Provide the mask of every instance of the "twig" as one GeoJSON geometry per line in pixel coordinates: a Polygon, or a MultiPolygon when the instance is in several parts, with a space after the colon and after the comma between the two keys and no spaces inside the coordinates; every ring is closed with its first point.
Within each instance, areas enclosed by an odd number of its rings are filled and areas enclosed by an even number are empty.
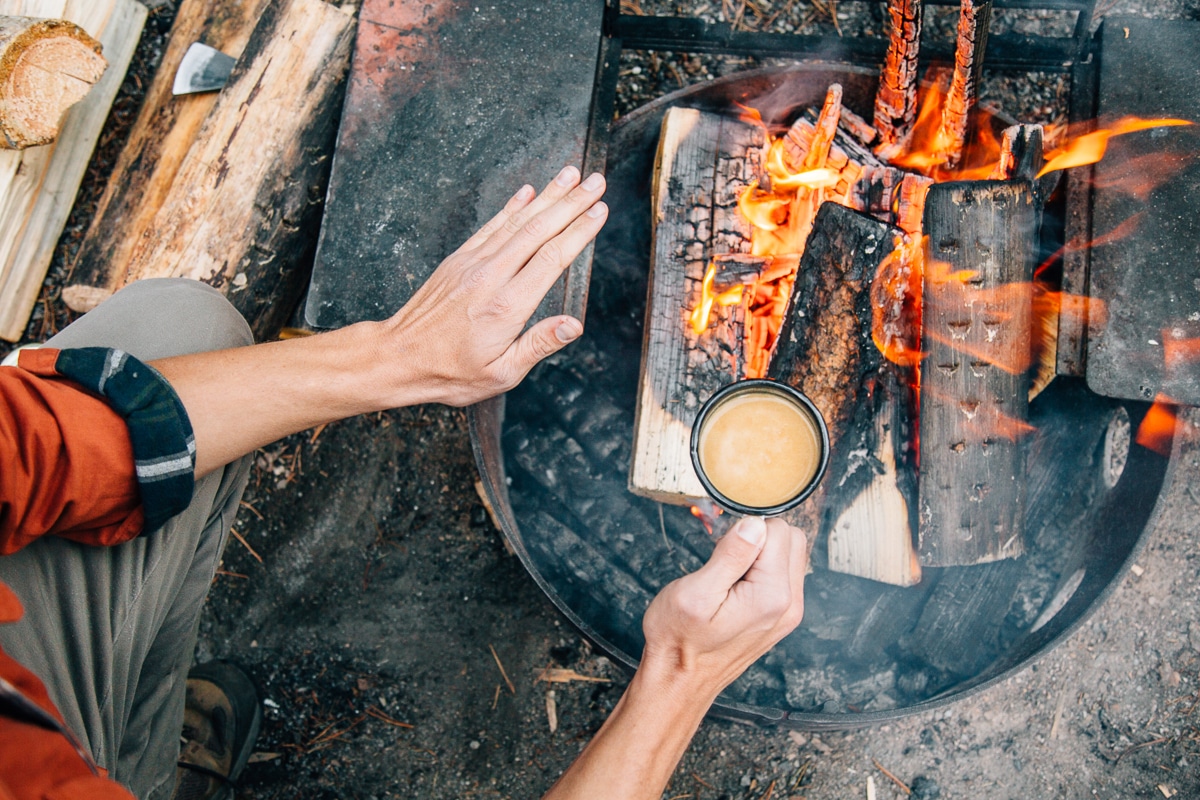
{"type": "Polygon", "coordinates": [[[534,682],[562,683],[577,682],[612,683],[611,679],[580,674],[572,669],[567,669],[546,667],[539,670],[534,682]]]}
{"type": "Polygon", "coordinates": [[[496,688],[492,706],[490,709],[494,711],[496,709],[501,692],[502,687],[497,684],[496,688]]]}
{"type": "Polygon", "coordinates": [[[706,788],[711,790],[715,788],[697,775],[697,774],[693,772],[691,776],[695,781],[706,788]]]}
{"type": "Polygon", "coordinates": [[[310,438],[310,445],[314,445],[319,437],[328,425],[328,423],[322,423],[312,430],[313,432],[310,438]]]}
{"type": "Polygon", "coordinates": [[[265,517],[251,504],[243,500],[239,501],[239,505],[247,509],[257,517],[261,521],[265,520],[265,517]]]}
{"type": "Polygon", "coordinates": [[[489,649],[491,652],[502,676],[510,691],[514,695],[516,694],[515,687],[508,675],[498,655],[493,646],[489,643],[489,649]]]}
{"type": "Polygon", "coordinates": [[[369,706],[366,710],[366,714],[386,723],[393,726],[402,728],[411,729],[415,727],[413,724],[397,721],[386,714],[375,706],[369,706]]]}
{"type": "Polygon", "coordinates": [[[776,785],[777,779],[773,779],[769,785],[766,791],[762,797],[762,800],[770,800],[773,794],[776,785]]]}
{"type": "Polygon", "coordinates": [[[797,775],[788,793],[795,793],[806,776],[813,763],[813,759],[807,759],[798,770],[797,775]]]}
{"type": "Polygon", "coordinates": [[[1128,754],[1135,751],[1171,741],[1169,737],[1161,737],[1153,740],[1134,745],[1121,752],[1114,763],[1118,763],[1128,754]]]}
{"type": "Polygon", "coordinates": [[[215,575],[221,575],[229,577],[234,577],[248,580],[249,576],[241,573],[237,573],[220,569],[215,570],[215,575]]]}
{"type": "Polygon", "coordinates": [[[903,782],[892,773],[881,765],[877,760],[872,759],[874,766],[885,776],[898,786],[905,795],[911,795],[912,791],[910,787],[903,782]]]}
{"type": "Polygon", "coordinates": [[[260,564],[264,563],[262,558],[249,544],[246,540],[236,529],[231,527],[230,532],[246,549],[260,564]]]}

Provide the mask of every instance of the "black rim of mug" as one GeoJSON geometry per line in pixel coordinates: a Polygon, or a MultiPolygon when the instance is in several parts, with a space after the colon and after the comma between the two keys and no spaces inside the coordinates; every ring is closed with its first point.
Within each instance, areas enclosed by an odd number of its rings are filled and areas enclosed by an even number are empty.
{"type": "Polygon", "coordinates": [[[712,395],[701,407],[692,426],[690,441],[690,454],[693,467],[701,483],[714,503],[726,511],[735,514],[759,516],[777,516],[795,507],[811,496],[823,478],[827,468],[830,454],[830,444],[827,424],[813,402],[804,394],[791,386],[769,379],[747,379],[724,386],[712,395]],[[717,490],[708,478],[702,466],[699,454],[700,433],[706,419],[717,407],[725,402],[733,395],[758,391],[763,391],[782,395],[801,404],[811,415],[819,432],[821,443],[821,458],[813,477],[801,492],[783,503],[768,507],[746,506],[730,499],[717,490]]]}

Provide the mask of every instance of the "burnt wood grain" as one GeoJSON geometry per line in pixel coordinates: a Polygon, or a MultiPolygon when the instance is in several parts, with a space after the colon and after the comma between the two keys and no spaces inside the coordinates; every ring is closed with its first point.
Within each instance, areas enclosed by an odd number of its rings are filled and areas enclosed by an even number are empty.
{"type": "Polygon", "coordinates": [[[1031,355],[1032,277],[1035,264],[1039,215],[1030,184],[1023,182],[980,181],[937,184],[929,189],[924,220],[929,242],[924,272],[922,370],[920,401],[919,535],[921,563],[927,566],[972,565],[1022,554],[1022,523],[1025,494],[1023,437],[1027,434],[1029,373],[1031,355]]]}

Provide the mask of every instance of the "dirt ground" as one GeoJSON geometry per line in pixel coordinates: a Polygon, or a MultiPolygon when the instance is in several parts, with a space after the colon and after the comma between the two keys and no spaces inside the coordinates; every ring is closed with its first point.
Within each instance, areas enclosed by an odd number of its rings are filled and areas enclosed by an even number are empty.
{"type": "MultiPolygon", "coordinates": [[[[203,617],[198,659],[227,658],[244,665],[261,687],[265,706],[264,732],[238,794],[241,798],[532,797],[546,789],[589,739],[619,698],[627,677],[569,626],[506,549],[475,492],[476,473],[463,411],[422,406],[345,421],[300,434],[258,453],[249,491],[203,617]],[[549,684],[535,679],[546,666],[568,668],[597,680],[549,684]]],[[[677,800],[803,798],[961,798],[1200,798],[1200,565],[1195,544],[1200,529],[1200,413],[1192,413],[1185,427],[1143,549],[1104,607],[1065,644],[1015,676],[951,707],[859,731],[816,734],[764,729],[718,720],[706,720],[664,796],[677,800]]],[[[76,208],[28,338],[40,339],[68,320],[54,295],[139,99],[139,87],[153,72],[172,13],[171,3],[158,8],[76,208]]],[[[746,60],[661,57],[626,54],[619,102],[625,111],[684,83],[747,65],[746,60]]],[[[1050,77],[1030,87],[991,81],[983,93],[1015,115],[1046,122],[1060,118],[1065,97],[1062,82],[1050,77]]],[[[749,8],[746,25],[767,25],[771,3],[693,2],[636,4],[646,11],[696,13],[718,19],[725,9],[749,8]]],[[[786,4],[796,12],[770,21],[773,30],[803,30],[832,23],[820,10],[828,4],[786,4]]],[[[1174,17],[1200,18],[1200,6],[1188,1],[1120,7],[1174,17]]]]}

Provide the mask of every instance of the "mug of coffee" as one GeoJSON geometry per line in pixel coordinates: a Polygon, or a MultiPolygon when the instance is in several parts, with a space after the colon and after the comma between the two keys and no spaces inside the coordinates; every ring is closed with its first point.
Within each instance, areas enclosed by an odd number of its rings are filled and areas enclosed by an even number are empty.
{"type": "Polygon", "coordinates": [[[809,398],[792,387],[771,380],[751,379],[725,386],[708,399],[701,408],[691,429],[691,459],[699,480],[715,503],[733,514],[775,516],[794,507],[812,494],[825,473],[829,457],[829,435],[825,421],[809,398]]]}

